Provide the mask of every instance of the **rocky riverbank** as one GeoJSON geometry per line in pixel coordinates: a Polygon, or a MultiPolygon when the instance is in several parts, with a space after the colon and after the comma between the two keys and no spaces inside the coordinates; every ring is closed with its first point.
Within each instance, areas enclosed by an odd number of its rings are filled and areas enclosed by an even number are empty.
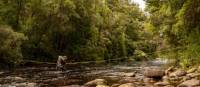
{"type": "Polygon", "coordinates": [[[0,72],[0,87],[198,87],[200,84],[199,78],[200,74],[200,68],[198,67],[197,67],[187,70],[178,69],[174,67],[165,68],[149,63],[131,63],[129,64],[114,65],[94,66],[81,66],[83,67],[77,66],[71,66],[65,71],[57,71],[54,66],[42,67],[28,67],[17,69],[14,71],[4,71],[0,72]]]}

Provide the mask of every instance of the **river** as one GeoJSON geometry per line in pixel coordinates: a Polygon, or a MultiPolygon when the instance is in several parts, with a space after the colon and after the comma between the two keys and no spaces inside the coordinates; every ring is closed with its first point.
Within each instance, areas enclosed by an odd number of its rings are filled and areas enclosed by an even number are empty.
{"type": "Polygon", "coordinates": [[[134,83],[136,83],[138,87],[141,86],[141,87],[145,86],[144,82],[143,81],[144,76],[143,75],[143,70],[148,67],[160,67],[165,62],[158,60],[160,61],[155,60],[154,61],[142,62],[126,62],[118,64],[105,64],[105,63],[94,65],[96,64],[90,64],[86,65],[80,64],[72,65],[68,65],[66,70],[64,71],[60,71],[56,70],[55,66],[49,66],[33,67],[35,66],[29,67],[17,68],[17,69],[10,71],[5,71],[5,70],[0,72],[0,87],[18,87],[15,85],[18,85],[26,83],[33,83],[37,84],[38,87],[54,87],[72,85],[82,85],[87,82],[96,79],[103,79],[107,80],[109,86],[110,85],[111,86],[113,84],[118,83],[123,81],[123,79],[127,79],[126,75],[131,75],[129,74],[134,73],[134,83]]]}

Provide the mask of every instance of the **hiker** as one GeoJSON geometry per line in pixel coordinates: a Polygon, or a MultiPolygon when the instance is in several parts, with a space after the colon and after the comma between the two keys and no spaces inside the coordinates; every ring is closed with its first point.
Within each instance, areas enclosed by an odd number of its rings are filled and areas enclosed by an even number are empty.
{"type": "Polygon", "coordinates": [[[67,60],[67,56],[58,56],[58,57],[56,68],[59,70],[63,70],[61,71],[65,70],[64,65],[65,65],[67,60]]]}

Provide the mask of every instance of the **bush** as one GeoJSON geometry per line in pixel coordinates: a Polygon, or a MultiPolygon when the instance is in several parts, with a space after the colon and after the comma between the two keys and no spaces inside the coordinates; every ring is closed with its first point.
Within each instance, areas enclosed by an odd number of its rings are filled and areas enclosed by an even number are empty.
{"type": "Polygon", "coordinates": [[[10,27],[6,26],[0,26],[0,60],[1,60],[0,62],[4,64],[10,64],[6,66],[13,66],[17,64],[19,64],[22,59],[21,46],[23,40],[25,40],[25,36],[21,33],[16,32],[11,29],[10,27]]]}

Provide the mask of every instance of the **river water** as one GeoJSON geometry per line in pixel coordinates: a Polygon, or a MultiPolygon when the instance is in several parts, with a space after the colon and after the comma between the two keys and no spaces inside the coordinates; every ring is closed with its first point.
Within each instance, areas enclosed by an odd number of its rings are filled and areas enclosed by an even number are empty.
{"type": "MultiPolygon", "coordinates": [[[[19,83],[36,83],[38,87],[54,87],[72,85],[82,85],[87,82],[96,79],[103,79],[107,80],[109,86],[110,85],[111,86],[113,84],[122,82],[124,81],[121,80],[129,78],[125,76],[125,74],[130,73],[135,73],[134,81],[137,85],[142,87],[145,86],[143,80],[144,77],[142,73],[143,73],[144,68],[151,67],[159,67],[163,65],[164,63],[165,62],[161,61],[153,60],[155,61],[141,62],[126,62],[118,64],[107,64],[103,63],[98,65],[92,64],[85,65],[81,64],[71,65],[67,65],[67,66],[66,70],[62,71],[60,71],[56,70],[55,66],[53,66],[29,67],[17,68],[16,70],[10,71],[1,71],[0,74],[0,87],[18,84],[19,83]]],[[[9,86],[12,87],[16,87],[14,86],[9,86]]]]}

